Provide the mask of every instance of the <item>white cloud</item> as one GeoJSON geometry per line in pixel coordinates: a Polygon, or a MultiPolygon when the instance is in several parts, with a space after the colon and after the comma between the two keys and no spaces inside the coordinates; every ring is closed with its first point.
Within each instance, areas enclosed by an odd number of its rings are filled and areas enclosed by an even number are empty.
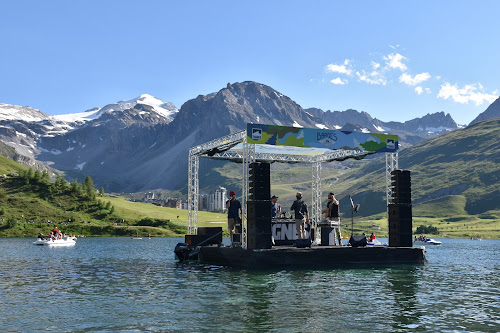
{"type": "Polygon", "coordinates": [[[441,78],[441,76],[435,76],[435,79],[440,80],[441,78]]]}
{"type": "Polygon", "coordinates": [[[491,103],[498,98],[496,90],[491,94],[485,93],[482,85],[478,83],[476,84],[465,85],[463,88],[459,88],[455,83],[455,85],[445,82],[442,86],[437,96],[438,97],[446,100],[451,99],[455,102],[462,104],[468,104],[469,101],[473,102],[477,105],[481,105],[485,102],[491,103]]]}
{"type": "Polygon", "coordinates": [[[380,67],[380,63],[374,62],[376,61],[371,61],[372,68],[375,70],[376,70],[380,67]]]}
{"type": "Polygon", "coordinates": [[[419,95],[421,95],[423,92],[423,88],[419,86],[415,87],[415,92],[419,95]]]}
{"type": "Polygon", "coordinates": [[[411,75],[404,73],[399,77],[399,81],[408,85],[413,86],[417,85],[431,78],[430,74],[426,72],[422,72],[424,73],[416,74],[413,78],[411,75]]]}
{"type": "Polygon", "coordinates": [[[386,60],[386,65],[390,68],[395,69],[399,69],[404,72],[407,68],[407,66],[402,62],[406,60],[406,59],[407,58],[398,53],[395,54],[390,54],[386,56],[382,57],[386,60]]]}
{"type": "Polygon", "coordinates": [[[336,85],[343,85],[349,82],[347,80],[343,80],[339,77],[338,77],[335,79],[330,80],[330,82],[336,85]]]}
{"type": "Polygon", "coordinates": [[[431,94],[431,89],[429,88],[424,88],[424,89],[427,94],[431,94]]]}
{"type": "Polygon", "coordinates": [[[373,85],[386,85],[387,81],[385,77],[383,72],[373,71],[369,73],[368,73],[363,70],[363,71],[359,72],[355,72],[359,80],[373,85]]]}
{"type": "Polygon", "coordinates": [[[345,59],[344,63],[341,65],[333,64],[329,64],[326,66],[326,70],[327,72],[331,72],[349,75],[351,75],[352,71],[352,67],[349,64],[349,59],[345,59]]]}

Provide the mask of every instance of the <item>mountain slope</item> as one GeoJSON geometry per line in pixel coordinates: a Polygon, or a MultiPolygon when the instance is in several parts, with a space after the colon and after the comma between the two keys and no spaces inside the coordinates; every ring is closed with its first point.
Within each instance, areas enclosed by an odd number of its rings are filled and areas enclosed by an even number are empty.
{"type": "MultiPolygon", "coordinates": [[[[500,139],[500,117],[431,138],[415,146],[401,151],[399,155],[399,166],[403,169],[410,169],[412,173],[413,204],[429,202],[451,195],[461,195],[465,197],[465,210],[470,214],[477,214],[492,210],[500,210],[500,189],[498,185],[500,180],[500,147],[498,143],[500,139]]],[[[364,208],[361,213],[366,216],[381,212],[384,206],[385,197],[384,162],[382,157],[359,169],[351,171],[346,178],[341,178],[338,184],[346,183],[342,186],[342,192],[354,195],[364,208]]]]}
{"type": "Polygon", "coordinates": [[[476,117],[469,125],[472,125],[479,122],[490,119],[498,117],[500,117],[500,97],[499,97],[483,112],[476,117]]]}

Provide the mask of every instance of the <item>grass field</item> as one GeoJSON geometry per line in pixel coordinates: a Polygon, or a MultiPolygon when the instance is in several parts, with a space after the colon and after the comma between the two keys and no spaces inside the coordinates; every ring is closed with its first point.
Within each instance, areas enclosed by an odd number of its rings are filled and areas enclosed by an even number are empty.
{"type": "MultiPolygon", "coordinates": [[[[111,197],[105,199],[110,201],[115,207],[116,215],[124,219],[138,220],[146,217],[160,219],[166,219],[180,225],[187,226],[188,224],[188,211],[181,209],[161,207],[148,203],[136,202],[132,202],[119,197],[111,197]]],[[[213,212],[199,211],[198,218],[199,226],[220,226],[227,227],[227,215],[224,213],[211,213],[213,212]]]]}

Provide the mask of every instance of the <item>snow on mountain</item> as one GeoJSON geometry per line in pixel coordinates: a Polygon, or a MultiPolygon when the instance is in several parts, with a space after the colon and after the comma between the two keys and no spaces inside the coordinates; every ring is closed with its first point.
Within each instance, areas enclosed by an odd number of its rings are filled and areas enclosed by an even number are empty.
{"type": "Polygon", "coordinates": [[[53,116],[56,120],[71,123],[83,123],[97,119],[105,113],[117,112],[127,110],[133,108],[138,104],[150,106],[154,112],[163,117],[172,120],[178,112],[178,110],[173,104],[168,102],[166,103],[162,101],[162,100],[148,94],[142,94],[141,96],[128,100],[117,101],[117,103],[109,104],[101,108],[94,108],[84,112],[78,113],[59,115],[53,116]]]}
{"type": "Polygon", "coordinates": [[[50,116],[36,109],[30,107],[5,104],[0,103],[0,120],[23,120],[29,122],[33,122],[42,121],[50,118],[50,116]]]}
{"type": "Polygon", "coordinates": [[[68,114],[58,115],[53,116],[53,118],[59,121],[65,122],[68,123],[77,123],[81,122],[83,123],[92,120],[97,119],[100,115],[99,111],[102,109],[98,108],[94,108],[84,112],[68,114]]]}

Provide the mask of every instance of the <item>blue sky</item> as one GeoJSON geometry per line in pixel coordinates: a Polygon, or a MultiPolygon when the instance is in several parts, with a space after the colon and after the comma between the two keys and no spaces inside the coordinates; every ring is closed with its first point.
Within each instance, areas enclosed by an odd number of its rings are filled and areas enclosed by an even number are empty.
{"type": "Polygon", "coordinates": [[[21,1],[0,1],[0,103],[32,106],[50,114],[73,113],[148,93],[179,106],[189,99],[222,89],[228,83],[252,80],[269,85],[305,107],[317,107],[327,110],[344,110],[350,108],[366,111],[382,120],[405,120],[444,110],[462,125],[470,122],[500,94],[500,29],[498,25],[499,1],[199,1],[21,1]]]}

